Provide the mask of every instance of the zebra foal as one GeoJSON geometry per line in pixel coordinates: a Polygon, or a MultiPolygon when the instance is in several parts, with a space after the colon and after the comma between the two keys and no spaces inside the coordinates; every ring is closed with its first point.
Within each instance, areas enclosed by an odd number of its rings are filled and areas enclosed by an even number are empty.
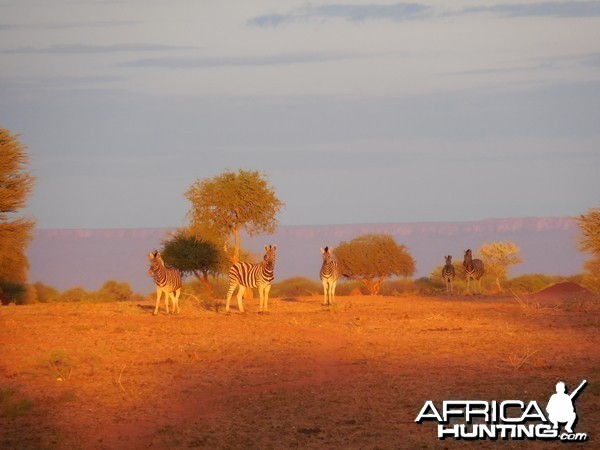
{"type": "Polygon", "coordinates": [[[471,250],[469,249],[465,251],[463,266],[467,282],[467,295],[471,294],[470,293],[470,280],[472,279],[478,281],[478,290],[481,295],[481,278],[484,273],[484,266],[483,262],[479,259],[473,259],[471,250]]]}
{"type": "Polygon", "coordinates": [[[178,301],[181,288],[181,272],[177,269],[166,268],[165,264],[159,252],[155,251],[148,254],[150,264],[149,275],[153,276],[156,287],[157,296],[155,309],[153,315],[157,315],[162,294],[164,291],[165,297],[165,301],[166,313],[169,314],[169,296],[173,304],[173,313],[178,315],[179,311],[178,301]]]}
{"type": "Polygon", "coordinates": [[[443,268],[441,274],[444,281],[446,285],[447,295],[453,295],[453,288],[452,283],[455,277],[455,269],[452,263],[452,255],[444,256],[445,260],[445,264],[443,268]]]}
{"type": "Polygon", "coordinates": [[[238,262],[231,267],[228,274],[229,280],[229,287],[226,300],[226,312],[229,312],[230,301],[233,293],[238,285],[239,286],[237,298],[239,312],[244,312],[242,297],[247,287],[258,287],[260,303],[259,312],[268,311],[268,297],[271,286],[274,279],[274,270],[277,245],[264,246],[265,254],[261,263],[257,264],[253,264],[242,262],[238,262]]]}
{"type": "Polygon", "coordinates": [[[328,246],[320,249],[323,257],[323,262],[320,271],[320,278],[323,284],[324,296],[322,305],[330,305],[334,303],[335,297],[335,292],[337,280],[339,277],[338,266],[337,262],[332,257],[332,249],[328,246]]]}

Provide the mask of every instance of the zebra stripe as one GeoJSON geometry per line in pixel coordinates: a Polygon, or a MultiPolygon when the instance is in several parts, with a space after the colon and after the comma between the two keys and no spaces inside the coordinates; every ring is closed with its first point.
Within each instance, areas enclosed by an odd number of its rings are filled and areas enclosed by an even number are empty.
{"type": "Polygon", "coordinates": [[[325,248],[321,248],[321,252],[323,256],[323,262],[320,271],[320,278],[323,284],[324,296],[323,305],[329,305],[334,303],[336,284],[339,277],[338,263],[332,257],[332,249],[327,246],[325,248]]]}
{"type": "Polygon", "coordinates": [[[447,295],[452,295],[453,289],[452,283],[455,277],[455,269],[452,263],[452,257],[453,256],[449,255],[444,257],[446,263],[442,269],[442,278],[446,284],[447,295]]]}
{"type": "Polygon", "coordinates": [[[479,259],[473,259],[471,250],[469,249],[465,251],[463,266],[464,270],[467,281],[467,294],[470,294],[470,280],[472,279],[478,281],[478,289],[481,294],[481,278],[484,273],[484,266],[483,262],[479,259]]]}
{"type": "Polygon", "coordinates": [[[262,262],[258,264],[252,264],[243,262],[239,262],[233,265],[228,272],[229,282],[229,288],[227,293],[226,306],[226,312],[229,312],[229,308],[231,297],[237,286],[239,286],[237,297],[239,311],[244,312],[242,297],[247,287],[258,287],[260,303],[259,311],[267,311],[268,296],[274,277],[274,271],[276,255],[276,246],[269,245],[264,247],[266,253],[263,258],[262,262]]]}
{"type": "Polygon", "coordinates": [[[156,251],[149,254],[150,264],[149,274],[153,276],[157,294],[156,306],[153,314],[157,315],[162,294],[164,291],[165,297],[165,301],[166,313],[169,314],[169,296],[173,304],[173,313],[179,313],[178,301],[182,284],[181,277],[181,273],[178,269],[170,268],[166,268],[164,261],[160,253],[156,251]]]}

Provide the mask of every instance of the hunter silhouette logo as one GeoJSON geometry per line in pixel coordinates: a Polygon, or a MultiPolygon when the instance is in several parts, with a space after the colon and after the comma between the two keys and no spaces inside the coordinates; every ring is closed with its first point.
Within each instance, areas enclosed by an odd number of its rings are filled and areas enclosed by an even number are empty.
{"type": "Polygon", "coordinates": [[[570,395],[566,394],[566,388],[565,383],[561,381],[556,384],[556,393],[551,396],[546,408],[549,420],[553,423],[553,429],[559,429],[559,423],[566,423],[565,430],[568,433],[573,433],[572,428],[577,418],[573,404],[573,400],[584,386],[587,382],[587,380],[583,380],[582,382],[570,395]]]}
{"type": "Polygon", "coordinates": [[[430,400],[426,401],[415,420],[419,424],[427,420],[434,420],[438,423],[437,434],[439,439],[453,438],[459,440],[474,440],[478,439],[503,440],[513,439],[577,441],[588,441],[587,433],[574,433],[573,428],[577,420],[577,416],[573,402],[587,383],[584,379],[575,390],[568,394],[565,383],[560,380],[556,385],[556,393],[551,396],[546,407],[547,417],[535,401],[524,402],[520,400],[489,401],[479,400],[444,400],[440,409],[430,400]],[[560,424],[564,424],[564,432],[560,432],[560,424]]]}

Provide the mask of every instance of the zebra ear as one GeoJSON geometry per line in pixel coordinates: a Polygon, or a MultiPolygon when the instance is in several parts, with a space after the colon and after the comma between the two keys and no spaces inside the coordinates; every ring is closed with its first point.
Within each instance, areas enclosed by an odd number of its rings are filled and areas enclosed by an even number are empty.
{"type": "Polygon", "coordinates": [[[325,253],[325,249],[321,247],[320,250],[323,255],[325,253]]]}

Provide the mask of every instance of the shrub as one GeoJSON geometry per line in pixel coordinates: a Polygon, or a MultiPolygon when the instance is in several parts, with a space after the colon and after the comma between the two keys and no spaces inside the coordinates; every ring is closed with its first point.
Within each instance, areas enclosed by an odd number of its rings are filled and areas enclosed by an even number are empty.
{"type": "Polygon", "coordinates": [[[8,281],[0,281],[0,298],[4,306],[10,303],[23,304],[25,299],[27,290],[25,284],[8,281]]]}
{"type": "Polygon", "coordinates": [[[302,277],[294,277],[282,281],[278,283],[274,283],[271,289],[270,296],[277,297],[288,297],[311,296],[322,294],[323,290],[322,283],[317,281],[302,277]]]}
{"type": "Polygon", "coordinates": [[[96,300],[91,294],[81,287],[76,287],[63,291],[59,298],[59,301],[64,302],[88,302],[96,300]]]}
{"type": "Polygon", "coordinates": [[[60,295],[59,291],[55,288],[51,286],[46,285],[40,282],[37,282],[32,285],[32,287],[36,292],[37,297],[37,301],[41,303],[55,302],[59,299],[60,295]]]}
{"type": "Polygon", "coordinates": [[[107,281],[97,293],[96,298],[100,301],[107,302],[114,301],[118,301],[120,302],[125,301],[140,300],[141,296],[133,292],[129,283],[125,282],[120,283],[112,280],[111,281],[107,281]]]}

